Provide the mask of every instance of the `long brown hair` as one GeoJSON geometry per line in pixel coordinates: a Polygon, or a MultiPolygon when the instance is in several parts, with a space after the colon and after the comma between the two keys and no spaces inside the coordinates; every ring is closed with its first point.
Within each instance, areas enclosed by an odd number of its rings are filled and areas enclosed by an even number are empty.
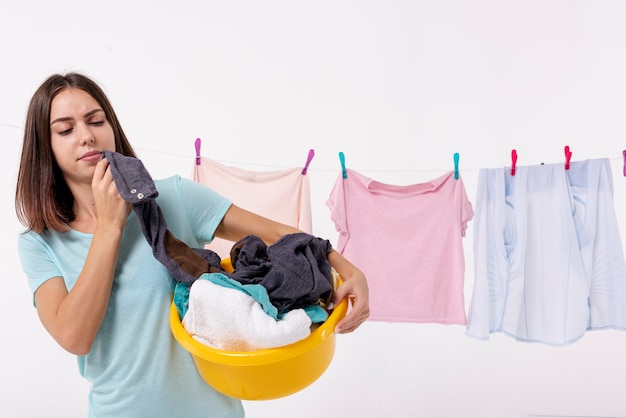
{"type": "Polygon", "coordinates": [[[15,203],[17,217],[28,229],[39,233],[45,230],[65,231],[76,216],[73,211],[74,198],[54,157],[51,146],[50,113],[52,100],[63,90],[69,88],[77,88],[83,90],[95,99],[102,108],[108,121],[112,127],[115,138],[115,150],[123,155],[135,157],[135,152],[130,144],[106,95],[96,82],[79,73],[69,73],[64,75],[56,74],[47,78],[35,92],[30,102],[26,119],[20,165],[18,172],[15,203]]]}

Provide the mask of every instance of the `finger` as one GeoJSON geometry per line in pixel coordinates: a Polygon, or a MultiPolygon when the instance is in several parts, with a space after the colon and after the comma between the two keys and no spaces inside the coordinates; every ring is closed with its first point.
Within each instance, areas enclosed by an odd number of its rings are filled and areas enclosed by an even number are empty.
{"type": "Polygon", "coordinates": [[[104,173],[103,174],[102,179],[107,181],[108,182],[113,182],[113,175],[111,170],[109,169],[110,165],[107,163],[104,169],[104,173]]]}
{"type": "Polygon", "coordinates": [[[352,286],[347,282],[343,282],[337,289],[334,293],[333,298],[333,303],[335,306],[341,302],[344,298],[348,298],[350,296],[354,296],[350,293],[352,293],[352,286]]]}
{"type": "Polygon", "coordinates": [[[94,173],[94,180],[97,179],[102,179],[109,165],[109,162],[105,159],[101,159],[96,165],[96,167],[94,173]]]}
{"type": "Polygon", "coordinates": [[[352,312],[349,314],[336,325],[335,332],[341,334],[345,334],[350,333],[356,330],[363,321],[359,318],[355,318],[352,312]]]}
{"type": "Polygon", "coordinates": [[[341,320],[338,323],[335,330],[338,333],[345,334],[353,331],[357,329],[362,323],[366,321],[369,316],[369,310],[368,306],[363,306],[367,304],[365,304],[357,298],[351,299],[352,303],[352,308],[348,314],[341,320]]]}

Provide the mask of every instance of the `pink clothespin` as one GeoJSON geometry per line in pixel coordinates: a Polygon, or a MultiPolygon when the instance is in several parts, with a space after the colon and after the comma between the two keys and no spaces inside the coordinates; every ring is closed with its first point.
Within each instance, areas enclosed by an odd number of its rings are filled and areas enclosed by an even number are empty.
{"type": "Polygon", "coordinates": [[[516,171],[516,165],[518,157],[515,149],[514,148],[511,152],[512,165],[511,168],[511,176],[514,176],[516,171]]]}
{"type": "Polygon", "coordinates": [[[308,168],[314,156],[314,150],[310,148],[306,162],[301,174],[306,176],[308,168]]]}
{"type": "Polygon", "coordinates": [[[565,159],[565,170],[569,170],[570,166],[570,162],[572,154],[568,145],[564,147],[565,159]]]}
{"type": "Polygon", "coordinates": [[[201,144],[201,139],[199,138],[198,137],[195,141],[196,159],[196,165],[201,165],[201,158],[200,154],[201,144]]]}
{"type": "Polygon", "coordinates": [[[624,150],[622,151],[623,155],[623,174],[626,178],[626,150],[624,150]]]}

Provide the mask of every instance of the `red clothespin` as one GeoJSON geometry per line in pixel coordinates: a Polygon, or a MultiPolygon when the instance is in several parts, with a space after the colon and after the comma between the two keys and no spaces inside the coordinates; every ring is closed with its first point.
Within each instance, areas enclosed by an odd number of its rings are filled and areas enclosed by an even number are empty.
{"type": "Polygon", "coordinates": [[[201,165],[201,158],[200,154],[201,144],[201,139],[199,138],[198,137],[195,141],[196,159],[196,165],[201,165]]]}
{"type": "Polygon", "coordinates": [[[301,174],[306,176],[308,168],[314,156],[314,150],[310,148],[306,162],[301,174]]]}
{"type": "Polygon", "coordinates": [[[511,176],[514,176],[516,171],[516,165],[518,157],[517,154],[517,152],[514,148],[511,152],[511,158],[512,162],[511,171],[511,176]]]}
{"type": "Polygon", "coordinates": [[[569,170],[570,166],[570,162],[572,154],[568,145],[564,147],[565,159],[565,170],[569,170]]]}

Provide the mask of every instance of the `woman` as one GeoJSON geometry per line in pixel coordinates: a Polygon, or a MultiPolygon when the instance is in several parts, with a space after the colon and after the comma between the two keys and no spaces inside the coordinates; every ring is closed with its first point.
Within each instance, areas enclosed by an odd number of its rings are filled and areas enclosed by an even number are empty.
{"type": "MultiPolygon", "coordinates": [[[[92,383],[89,398],[89,417],[240,417],[244,415],[241,402],[215,392],[200,378],[190,357],[172,337],[167,320],[174,282],[170,274],[154,257],[128,204],[119,195],[106,159],[101,158],[103,150],[116,151],[127,156],[135,156],[107,97],[96,83],[81,74],[52,75],[35,92],[28,110],[16,194],[16,211],[27,231],[19,236],[19,253],[34,296],[35,305],[42,324],[64,349],[78,356],[79,372],[92,383]]],[[[224,198],[192,181],[175,176],[155,182],[159,191],[158,202],[173,234],[188,245],[198,247],[216,236],[235,241],[249,234],[257,235],[269,245],[285,234],[301,231],[256,215],[237,207],[224,198]]],[[[369,316],[368,289],[364,274],[336,252],[330,251],[328,260],[345,281],[335,294],[335,302],[347,296],[352,302],[352,310],[338,325],[337,332],[352,332],[369,316]]]]}

